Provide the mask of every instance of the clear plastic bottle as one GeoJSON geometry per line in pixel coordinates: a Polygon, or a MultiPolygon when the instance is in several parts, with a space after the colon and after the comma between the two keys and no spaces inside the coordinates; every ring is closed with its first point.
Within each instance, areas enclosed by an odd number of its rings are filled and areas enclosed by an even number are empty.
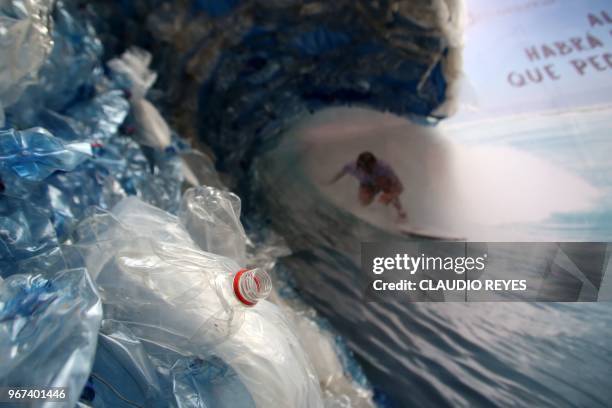
{"type": "Polygon", "coordinates": [[[89,225],[84,225],[76,244],[80,247],[103,298],[105,318],[120,322],[148,349],[154,345],[156,349],[155,356],[160,359],[160,353],[177,354],[205,359],[216,355],[231,367],[249,392],[256,406],[320,407],[322,403],[319,384],[310,362],[291,326],[277,307],[265,299],[272,289],[271,278],[262,268],[246,269],[230,258],[201,250],[192,240],[178,218],[135,198],[125,198],[109,214],[92,217],[89,225]]]}

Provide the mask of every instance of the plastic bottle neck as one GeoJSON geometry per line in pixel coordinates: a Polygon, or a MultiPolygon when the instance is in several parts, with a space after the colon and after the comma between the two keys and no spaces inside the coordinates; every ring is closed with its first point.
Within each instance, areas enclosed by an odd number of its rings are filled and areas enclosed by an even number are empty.
{"type": "Polygon", "coordinates": [[[262,269],[258,268],[249,270],[247,269],[240,269],[235,275],[233,281],[233,285],[234,293],[240,302],[247,306],[253,306],[260,300],[267,298],[272,289],[272,282],[269,274],[262,269]]]}

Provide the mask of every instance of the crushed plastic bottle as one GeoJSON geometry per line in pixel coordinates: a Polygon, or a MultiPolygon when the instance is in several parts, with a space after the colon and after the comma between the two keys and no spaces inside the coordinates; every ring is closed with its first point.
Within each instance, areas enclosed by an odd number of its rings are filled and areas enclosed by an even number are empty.
{"type": "Polygon", "coordinates": [[[120,58],[116,58],[108,62],[109,68],[119,77],[117,81],[122,82],[121,76],[125,77],[126,86],[129,91],[133,117],[137,130],[133,136],[140,144],[162,150],[171,145],[171,130],[155,106],[145,99],[146,94],[158,76],[148,68],[152,58],[150,52],[137,48],[131,48],[122,54],[120,58]]]}
{"type": "Polygon", "coordinates": [[[57,170],[66,171],[74,170],[78,165],[92,155],[90,145],[86,143],[75,143],[65,144],[43,128],[34,128],[22,131],[12,129],[4,131],[0,129],[0,165],[4,171],[11,171],[20,177],[29,180],[38,181],[47,177],[57,170]]]}
{"type": "Polygon", "coordinates": [[[35,82],[39,71],[52,49],[51,24],[50,14],[53,4],[52,0],[7,0],[2,2],[0,12],[0,111],[16,102],[25,88],[35,82]]]}
{"type": "Polygon", "coordinates": [[[87,265],[102,293],[106,318],[124,324],[143,344],[151,344],[174,353],[185,354],[205,359],[214,354],[232,367],[247,388],[257,407],[274,406],[314,407],[322,405],[319,386],[308,359],[299,341],[278,308],[264,299],[271,290],[270,277],[261,269],[246,270],[229,258],[200,250],[193,242],[176,217],[135,198],[126,198],[113,209],[112,214],[101,213],[87,220],[80,226],[75,245],[80,248],[87,265]]]}
{"type": "Polygon", "coordinates": [[[178,214],[181,222],[190,234],[192,240],[203,250],[232,258],[237,262],[243,265],[246,261],[245,244],[247,240],[246,234],[240,220],[241,205],[240,198],[233,193],[210,187],[203,186],[189,189],[184,193],[178,214]]]}
{"type": "MultiPolygon", "coordinates": [[[[105,317],[122,322],[138,336],[163,345],[169,348],[197,354],[225,340],[235,332],[242,323],[244,307],[238,296],[234,295],[234,277],[243,269],[232,260],[198,250],[175,217],[134,198],[126,198],[115,207],[112,214],[101,214],[91,219],[85,220],[79,231],[81,237],[75,245],[86,250],[89,270],[103,292],[106,309],[105,317]],[[96,254],[96,244],[111,241],[113,247],[106,247],[103,253],[96,254]],[[132,307],[120,306],[126,299],[131,299],[132,307]],[[140,282],[141,275],[151,276],[145,281],[140,282]]],[[[238,292],[251,302],[253,293],[248,290],[253,287],[246,282],[255,278],[245,273],[242,279],[237,278],[238,292]]]]}
{"type": "Polygon", "coordinates": [[[103,320],[101,325],[96,354],[90,378],[91,388],[87,399],[92,407],[129,407],[140,406],[150,408],[159,408],[171,406],[168,402],[168,394],[172,394],[164,386],[164,379],[153,358],[148,354],[143,345],[125,326],[118,322],[110,320],[103,320]]]}
{"type": "Polygon", "coordinates": [[[28,200],[8,196],[0,195],[0,276],[5,277],[30,270],[44,270],[56,262],[59,257],[59,243],[48,213],[45,209],[38,207],[28,200]],[[27,261],[27,265],[22,264],[27,261]]]}
{"type": "MultiPolygon", "coordinates": [[[[289,286],[289,276],[282,276],[281,280],[276,278],[277,285],[270,298],[282,311],[286,320],[291,321],[292,330],[297,336],[312,363],[320,385],[326,407],[374,407],[373,392],[365,376],[345,345],[316,314],[314,310],[301,302],[293,289],[289,286]]],[[[240,199],[236,195],[210,187],[199,187],[187,190],[183,196],[178,216],[181,222],[201,249],[236,259],[242,259],[248,245],[251,250],[248,254],[248,263],[261,265],[267,270],[273,270],[277,258],[291,253],[282,241],[273,234],[256,248],[248,239],[240,222],[240,199]],[[218,243],[216,238],[222,237],[226,238],[218,243]]]]}
{"type": "MultiPolygon", "coordinates": [[[[67,399],[63,406],[70,407],[75,405],[90,372],[96,348],[96,341],[102,313],[102,306],[98,295],[85,269],[74,269],[56,272],[51,278],[40,275],[22,274],[13,275],[0,283],[0,353],[2,357],[0,365],[0,387],[34,388],[43,387],[67,387],[66,392],[67,399]]],[[[31,406],[43,406],[42,402],[31,406]]]]}
{"type": "Polygon", "coordinates": [[[117,134],[120,125],[124,122],[129,110],[129,103],[125,98],[123,91],[114,89],[98,95],[91,99],[73,106],[67,112],[68,115],[77,121],[79,128],[79,134],[84,135],[88,140],[92,140],[98,142],[104,142],[117,134]]]}
{"type": "Polygon", "coordinates": [[[179,408],[198,407],[233,408],[256,408],[253,398],[238,374],[231,366],[215,355],[205,360],[199,358],[178,360],[172,367],[172,373],[173,387],[176,404],[179,408]]]}

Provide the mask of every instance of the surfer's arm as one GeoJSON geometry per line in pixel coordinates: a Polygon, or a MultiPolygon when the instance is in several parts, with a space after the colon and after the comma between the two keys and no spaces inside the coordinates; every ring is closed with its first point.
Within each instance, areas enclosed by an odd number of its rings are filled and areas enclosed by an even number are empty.
{"type": "Polygon", "coordinates": [[[333,184],[336,182],[345,175],[346,175],[347,171],[347,169],[345,165],[331,180],[329,180],[328,184],[333,184]]]}

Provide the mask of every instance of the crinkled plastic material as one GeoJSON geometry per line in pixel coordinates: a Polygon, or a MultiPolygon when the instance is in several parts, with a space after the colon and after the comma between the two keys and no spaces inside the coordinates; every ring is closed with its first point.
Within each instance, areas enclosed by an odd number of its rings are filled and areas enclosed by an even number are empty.
{"type": "Polygon", "coordinates": [[[90,140],[99,141],[103,142],[116,135],[120,126],[124,121],[128,113],[129,107],[129,102],[125,99],[123,90],[111,90],[100,94],[91,99],[71,107],[67,112],[69,116],[77,120],[79,125],[79,133],[90,140]]]}
{"type": "Polygon", "coordinates": [[[53,0],[3,0],[0,9],[0,111],[16,102],[25,88],[36,80],[39,71],[52,49],[51,29],[52,25],[50,14],[53,3],[53,0]]]}
{"type": "Polygon", "coordinates": [[[155,106],[145,99],[145,95],[158,76],[148,68],[151,61],[151,54],[139,48],[132,48],[122,54],[121,58],[116,58],[108,62],[109,67],[118,77],[119,83],[123,75],[127,81],[125,86],[130,92],[133,119],[136,125],[135,139],[141,144],[162,150],[171,145],[171,130],[155,106]]]}
{"type": "Polygon", "coordinates": [[[178,408],[199,407],[232,408],[236,407],[255,408],[256,404],[247,388],[241,380],[239,375],[233,368],[218,357],[213,356],[205,360],[199,359],[182,359],[177,361],[172,368],[173,388],[176,403],[178,408]]]}
{"type": "Polygon", "coordinates": [[[76,246],[82,250],[87,265],[102,293],[106,318],[120,323],[129,329],[139,341],[174,353],[185,354],[204,359],[214,355],[220,358],[236,372],[257,406],[279,406],[312,407],[321,406],[321,397],[318,383],[299,341],[278,308],[262,299],[253,307],[248,307],[240,302],[232,289],[232,283],[241,267],[232,259],[199,250],[176,217],[133,198],[127,198],[117,205],[111,214],[101,213],[84,221],[79,230],[76,246]]]}
{"type": "MultiPolygon", "coordinates": [[[[0,387],[67,387],[66,393],[68,401],[57,406],[71,407],[75,405],[91,369],[102,312],[100,299],[89,277],[84,269],[74,269],[57,272],[52,278],[39,275],[19,274],[0,281],[0,354],[2,358],[0,366],[0,387]]],[[[28,406],[52,406],[39,400],[28,406]]]]}
{"type": "Polygon", "coordinates": [[[0,276],[5,278],[22,270],[21,262],[30,259],[30,267],[33,262],[38,262],[42,269],[55,261],[58,254],[59,245],[55,231],[49,217],[48,212],[26,200],[5,196],[0,196],[0,276]]]}
{"type": "Polygon", "coordinates": [[[65,144],[43,128],[33,128],[22,131],[17,131],[13,129],[5,131],[0,130],[0,164],[4,171],[12,171],[20,177],[29,180],[42,180],[57,170],[66,171],[74,170],[77,166],[92,155],[90,145],[86,143],[77,143],[65,144]]]}
{"type": "Polygon", "coordinates": [[[317,316],[317,311],[303,303],[291,285],[291,278],[282,267],[276,266],[276,260],[291,253],[281,239],[274,234],[269,234],[259,247],[251,247],[249,253],[250,262],[266,265],[266,269],[273,271],[275,279],[275,292],[270,299],[282,309],[286,317],[290,321],[306,352],[312,362],[320,384],[324,400],[324,405],[329,408],[334,407],[375,407],[372,388],[356,360],[344,342],[338,335],[334,335],[329,324],[317,316]]]}
{"type": "Polygon", "coordinates": [[[78,101],[85,99],[91,95],[93,86],[99,81],[102,74],[100,66],[100,59],[103,48],[92,26],[84,19],[75,18],[68,8],[71,2],[56,1],[53,11],[53,19],[54,23],[53,38],[54,45],[51,55],[41,71],[41,80],[35,94],[41,95],[46,107],[56,111],[62,111],[68,108],[78,101]]]}
{"type": "Polygon", "coordinates": [[[142,49],[136,47],[132,47],[126,51],[118,58],[114,58],[107,63],[108,67],[116,74],[125,76],[125,87],[130,90],[131,96],[136,99],[141,99],[145,97],[148,90],[155,82],[157,78],[157,74],[149,69],[152,58],[150,53],[142,49]]]}
{"type": "Polygon", "coordinates": [[[89,405],[95,407],[111,407],[116,408],[140,406],[149,408],[164,407],[190,408],[195,407],[255,407],[253,399],[235,371],[218,357],[212,356],[205,359],[197,357],[188,357],[170,350],[141,342],[127,327],[116,321],[104,320],[101,328],[95,361],[90,378],[91,389],[83,393],[89,405]]]}
{"type": "MultiPolygon", "coordinates": [[[[66,384],[70,387],[71,407],[83,389],[79,406],[104,407],[215,407],[322,406],[321,383],[309,360],[315,355],[298,336],[289,309],[262,300],[270,289],[269,277],[260,269],[246,270],[245,244],[248,240],[239,219],[241,201],[223,186],[210,158],[187,145],[174,135],[156,107],[144,98],[157,75],[149,70],[151,55],[135,48],[109,63],[110,71],[101,68],[102,46],[91,26],[82,18],[89,9],[70,10],[70,4],[58,1],[52,12],[55,22],[52,53],[24,55],[31,71],[19,73],[19,84],[0,84],[0,91],[9,90],[14,100],[6,108],[6,129],[0,132],[0,274],[7,280],[0,283],[0,315],[19,306],[21,330],[41,330],[31,338],[0,338],[1,350],[23,340],[11,366],[0,364],[0,374],[10,369],[10,379],[30,378],[39,385],[66,384]],[[104,320],[91,370],[101,306],[88,276],[94,279],[104,301],[104,320]],[[179,206],[183,180],[194,186],[210,185],[189,190],[179,206]],[[35,376],[27,367],[42,367],[35,376]],[[60,373],[54,380],[46,370],[60,373]]],[[[195,9],[217,16],[230,15],[238,3],[221,10],[204,2],[195,9]]],[[[37,38],[29,30],[23,50],[30,52],[37,38]]],[[[40,9],[25,25],[48,16],[49,10],[40,9]]],[[[320,32],[303,44],[309,51],[320,38],[320,32]]],[[[0,42],[0,51],[14,52],[12,43],[0,42]]],[[[266,77],[259,73],[251,78],[254,84],[266,77]]],[[[11,335],[24,334],[11,325],[11,335]]],[[[334,400],[347,401],[344,395],[337,394],[334,400]]],[[[325,386],[325,405],[331,401],[325,386]]],[[[12,320],[1,318],[0,328],[12,320]]]]}
{"type": "Polygon", "coordinates": [[[157,367],[144,348],[142,344],[125,326],[118,322],[110,320],[104,320],[101,325],[96,356],[90,378],[91,386],[90,395],[86,398],[93,407],[120,407],[127,406],[165,407],[169,405],[161,374],[157,372],[157,367]]]}
{"type": "Polygon", "coordinates": [[[244,229],[239,219],[241,208],[240,198],[233,193],[210,187],[196,187],[188,190],[184,193],[178,215],[181,222],[188,231],[192,240],[203,250],[229,257],[241,264],[246,263],[245,243],[247,239],[244,229]]]}
{"type": "Polygon", "coordinates": [[[85,20],[75,19],[63,1],[56,1],[54,5],[52,14],[53,20],[53,29],[52,33],[53,45],[51,53],[45,61],[36,80],[25,90],[19,100],[7,109],[7,121],[11,127],[23,128],[41,124],[39,116],[46,110],[62,113],[77,104],[88,100],[95,95],[96,87],[104,80],[100,62],[102,47],[92,28],[85,20]]]}
{"type": "Polygon", "coordinates": [[[224,184],[221,181],[217,172],[216,172],[214,163],[210,157],[206,154],[195,150],[181,152],[181,158],[184,182],[189,186],[194,187],[205,185],[222,189],[226,188],[224,184]]]}
{"type": "MultiPolygon", "coordinates": [[[[363,373],[346,348],[334,337],[329,329],[323,327],[316,318],[316,312],[299,301],[294,291],[287,283],[288,277],[284,276],[282,280],[277,280],[273,302],[278,305],[287,320],[291,321],[291,330],[295,333],[313,365],[322,390],[326,407],[373,407],[373,393],[363,373]]],[[[247,244],[251,246],[239,220],[240,216],[240,199],[233,194],[209,187],[200,187],[187,190],[184,194],[178,214],[181,222],[201,249],[237,259],[245,256],[247,244]],[[225,241],[219,241],[218,237],[224,237],[225,241]]],[[[277,258],[288,254],[289,250],[280,242],[270,239],[259,248],[249,253],[247,262],[263,266],[268,270],[272,270],[277,258]]]]}
{"type": "Polygon", "coordinates": [[[228,259],[201,252],[194,246],[187,233],[177,222],[175,217],[134,198],[126,198],[113,209],[113,216],[104,214],[85,220],[79,231],[82,237],[77,243],[78,247],[91,245],[87,262],[88,269],[102,291],[105,304],[105,317],[122,323],[138,336],[163,345],[168,348],[195,354],[227,339],[241,325],[241,308],[237,302],[233,306],[225,298],[216,280],[231,276],[240,270],[240,266],[228,259]],[[105,248],[104,253],[95,254],[97,242],[108,243],[112,246],[105,248]],[[85,234],[97,240],[90,242],[84,239],[85,234]],[[91,231],[83,232],[88,227],[91,231]]]}
{"type": "MultiPolygon", "coordinates": [[[[42,226],[51,223],[60,242],[67,240],[76,224],[81,219],[90,205],[109,209],[122,198],[128,195],[135,195],[162,208],[172,211],[178,210],[183,174],[181,154],[190,148],[177,140],[164,151],[149,148],[132,141],[129,135],[145,131],[137,124],[125,123],[130,109],[130,103],[126,97],[130,85],[104,76],[100,68],[101,45],[88,23],[74,19],[62,2],[58,2],[53,12],[56,21],[54,33],[55,45],[49,58],[45,61],[37,82],[31,84],[21,98],[7,110],[8,125],[15,127],[0,131],[0,177],[3,193],[29,202],[48,215],[33,219],[30,223],[35,230],[45,230],[42,226]],[[16,129],[42,125],[48,128],[36,127],[25,130],[16,129]]],[[[37,248],[38,244],[33,236],[27,234],[14,243],[24,248],[37,248]]],[[[10,224],[24,224],[19,220],[4,218],[10,224]]],[[[39,251],[31,251],[33,256],[39,251]]]]}

